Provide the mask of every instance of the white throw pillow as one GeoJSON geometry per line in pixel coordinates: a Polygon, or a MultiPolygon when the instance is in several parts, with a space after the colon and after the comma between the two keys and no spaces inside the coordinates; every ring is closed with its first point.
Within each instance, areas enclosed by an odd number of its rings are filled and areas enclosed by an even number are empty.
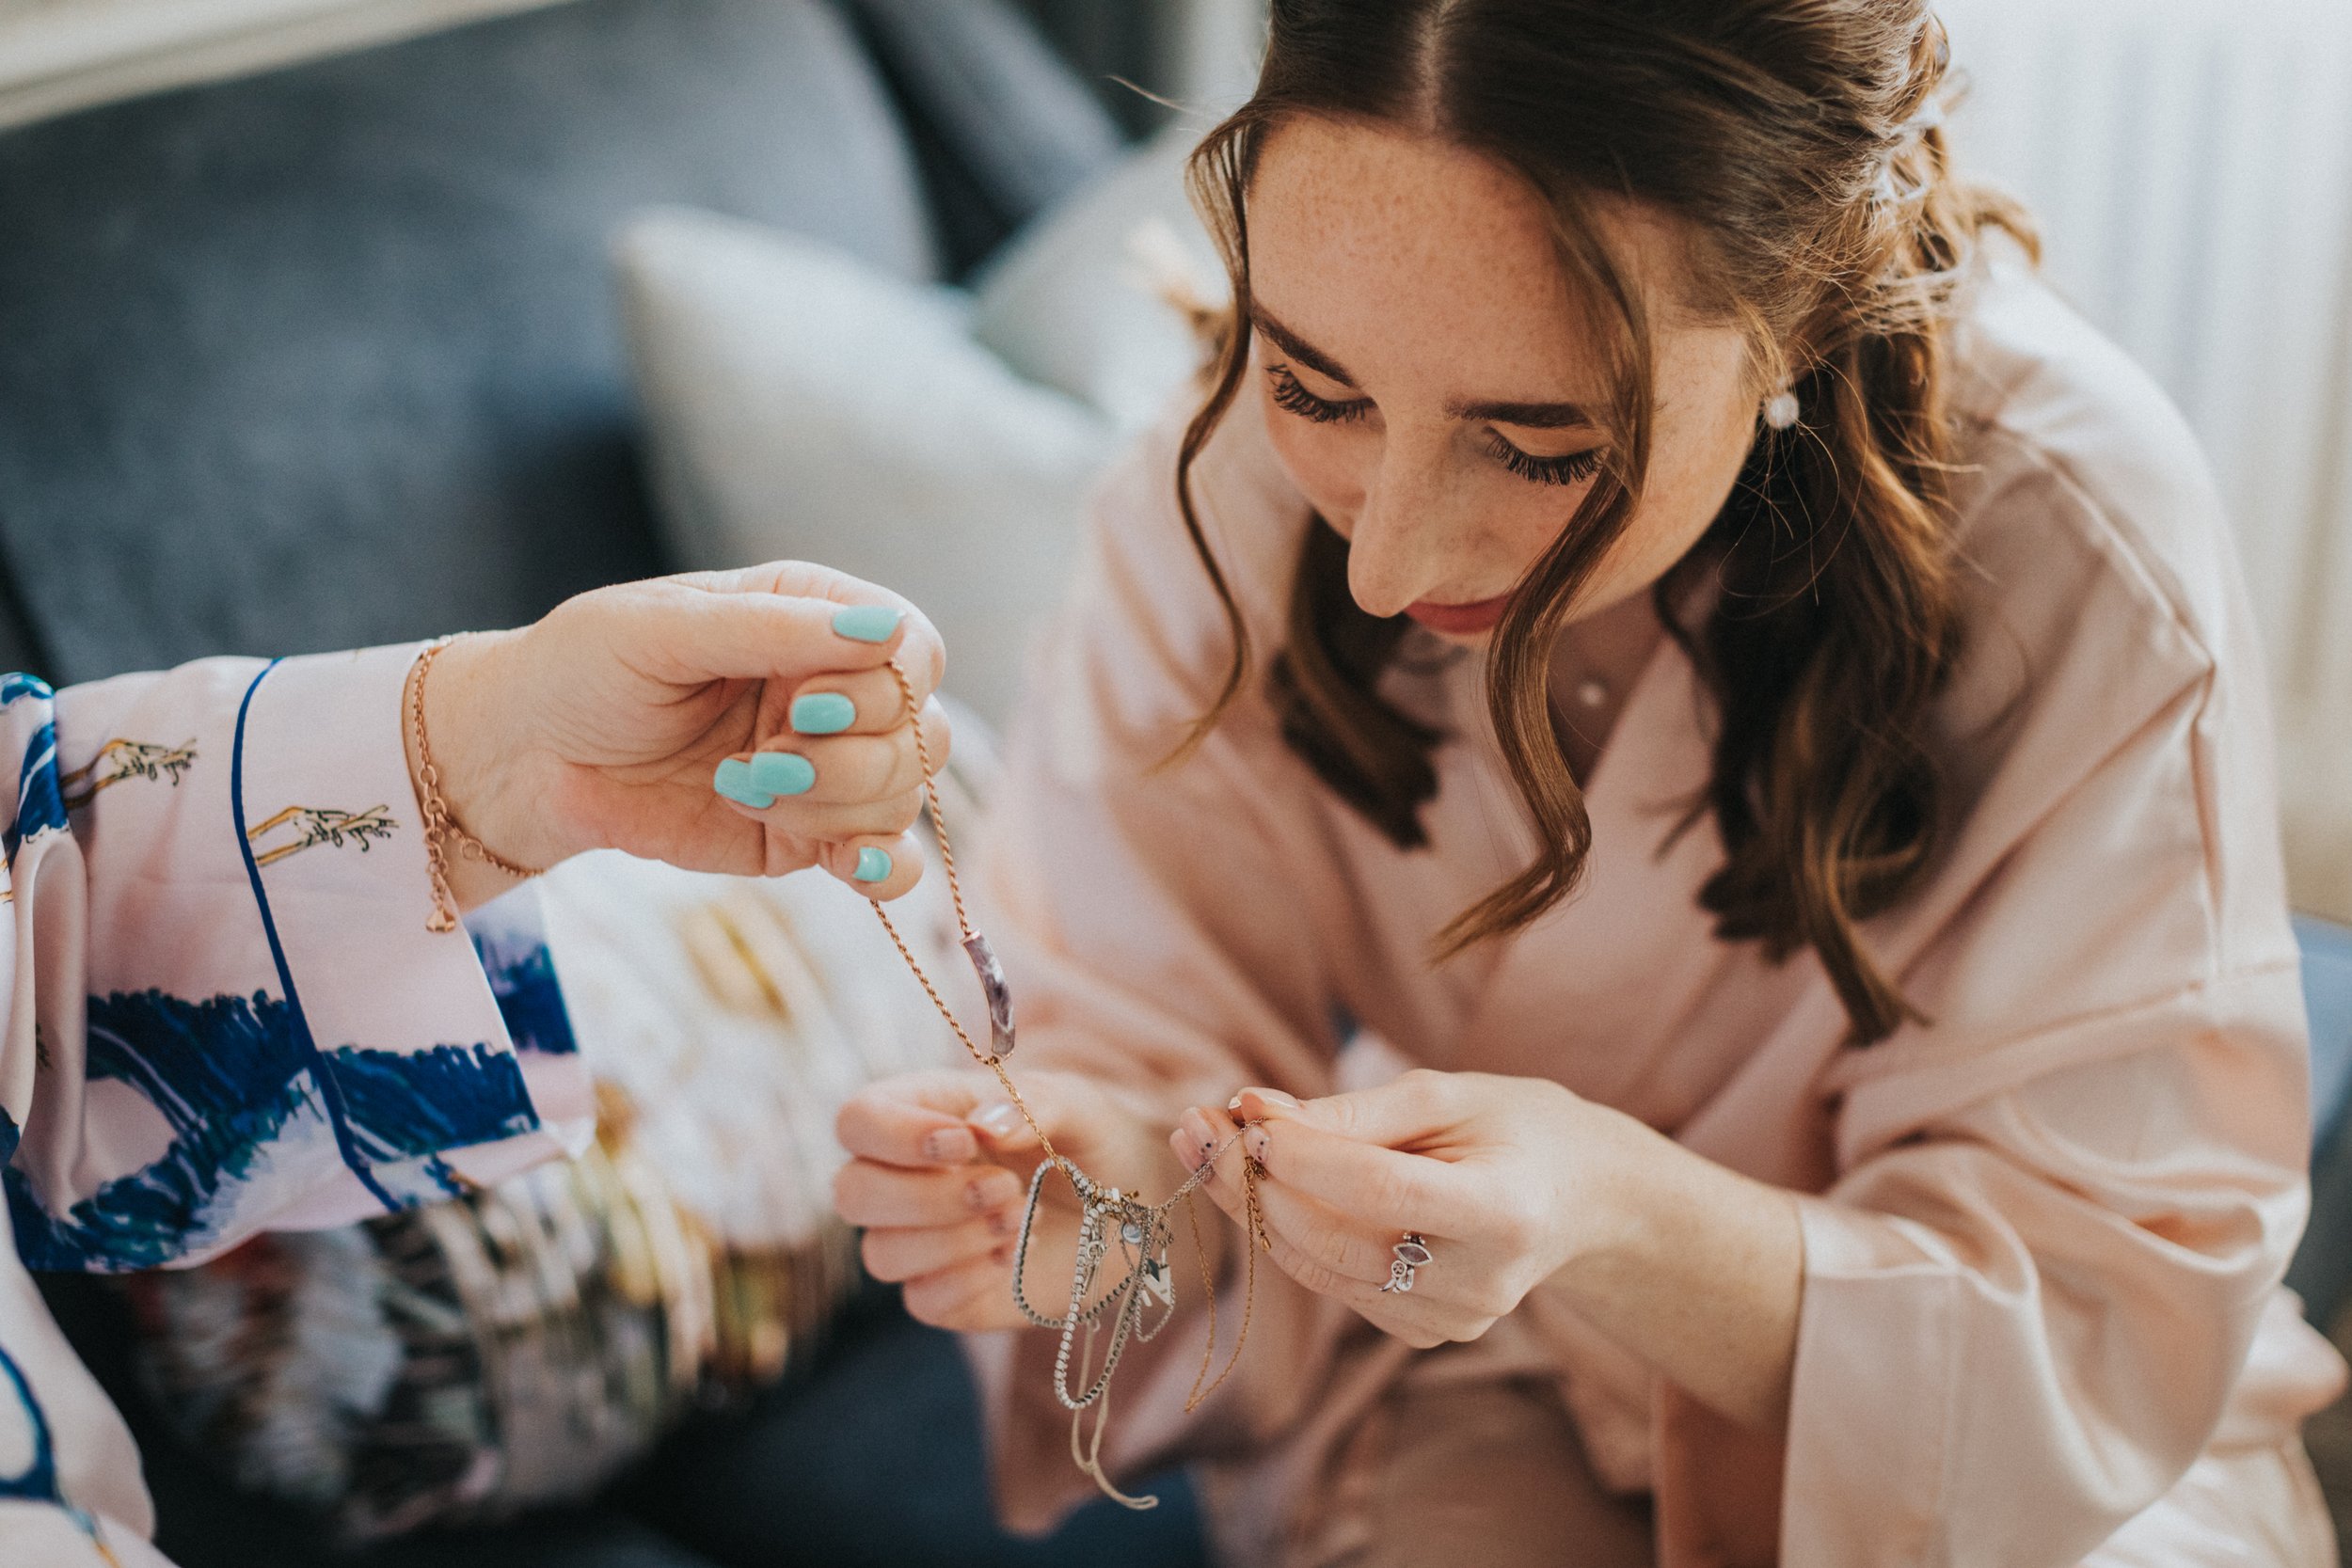
{"type": "Polygon", "coordinates": [[[1103,411],[1123,432],[1153,423],[1200,364],[1201,349],[1184,320],[1164,298],[1171,284],[1204,301],[1224,301],[1231,294],[1213,244],[1194,214],[1184,187],[1183,164],[1200,135],[1197,126],[1180,124],[1164,131],[1115,169],[1031,224],[986,265],[974,283],[973,334],[1026,378],[1062,390],[1103,411]]]}
{"type": "Polygon", "coordinates": [[[688,567],[727,567],[783,558],[818,561],[892,587],[925,608],[949,646],[949,688],[998,723],[1010,715],[1029,637],[1059,599],[1089,487],[1120,440],[1109,420],[1072,397],[1024,379],[972,337],[969,297],[956,290],[912,284],[785,231],[705,213],[661,209],[633,218],[615,243],[621,294],[663,526],[675,559],[688,567]]]}

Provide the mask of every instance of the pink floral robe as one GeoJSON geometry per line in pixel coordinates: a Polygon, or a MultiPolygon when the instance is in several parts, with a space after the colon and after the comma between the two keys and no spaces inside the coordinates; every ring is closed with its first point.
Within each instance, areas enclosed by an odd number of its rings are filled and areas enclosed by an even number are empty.
{"type": "Polygon", "coordinates": [[[475,912],[464,932],[428,933],[431,894],[403,741],[401,694],[414,647],[282,660],[218,659],[56,692],[21,674],[0,682],[0,745],[18,771],[0,886],[14,941],[0,952],[0,1153],[12,1245],[0,1245],[0,1560],[14,1568],[88,1568],[103,1561],[99,1541],[123,1564],[158,1563],[138,1459],[126,1429],[47,1314],[24,1270],[121,1270],[189,1262],[225,1249],[259,1228],[328,1227],[503,1178],[590,1136],[594,1107],[528,894],[475,912]]]}

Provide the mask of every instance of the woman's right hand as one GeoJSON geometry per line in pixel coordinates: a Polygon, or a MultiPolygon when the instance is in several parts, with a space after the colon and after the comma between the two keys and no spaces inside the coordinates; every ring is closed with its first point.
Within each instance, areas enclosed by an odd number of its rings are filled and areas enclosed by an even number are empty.
{"type": "MultiPolygon", "coordinates": [[[[920,1321],[952,1330],[983,1332],[1028,1325],[1011,1300],[1012,1268],[1027,1183],[1043,1157],[1038,1140],[992,1072],[977,1069],[909,1074],[872,1085],[846,1104],[836,1119],[837,1136],[852,1157],[834,1180],[834,1200],[842,1220],[864,1228],[863,1259],[874,1278],[903,1285],[906,1309],[920,1321]]],[[[1168,1190],[1183,1178],[1165,1141],[1165,1123],[1100,1081],[1070,1073],[1037,1071],[1022,1075],[1023,1095],[1057,1149],[1097,1180],[1136,1191],[1168,1190]]],[[[1075,1252],[1078,1204],[1066,1180],[1049,1174],[1024,1282],[1031,1304],[1050,1317],[1064,1310],[1075,1252]]]]}

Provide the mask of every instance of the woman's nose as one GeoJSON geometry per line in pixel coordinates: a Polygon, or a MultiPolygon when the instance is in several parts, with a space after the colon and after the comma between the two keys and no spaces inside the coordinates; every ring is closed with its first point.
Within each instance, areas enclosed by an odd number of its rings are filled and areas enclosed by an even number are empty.
{"type": "Polygon", "coordinates": [[[1454,517],[1438,465],[1392,449],[1385,457],[1375,482],[1367,488],[1353,529],[1349,560],[1349,586],[1356,602],[1369,614],[1385,617],[1401,613],[1410,605],[1445,594],[1449,574],[1457,575],[1468,540],[1463,519],[1454,517]]]}

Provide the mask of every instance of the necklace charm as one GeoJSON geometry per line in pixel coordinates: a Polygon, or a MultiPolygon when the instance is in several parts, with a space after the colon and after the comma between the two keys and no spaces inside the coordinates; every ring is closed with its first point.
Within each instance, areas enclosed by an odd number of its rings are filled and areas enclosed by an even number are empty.
{"type": "Polygon", "coordinates": [[[1000,1058],[1011,1054],[1015,1045],[1013,1006],[1009,988],[1003,968],[986,936],[976,931],[965,937],[961,944],[978,975],[989,1014],[993,1054],[1000,1058]]]}
{"type": "Polygon", "coordinates": [[[1160,1306],[1172,1309],[1174,1303],[1173,1284],[1166,1256],[1164,1252],[1146,1259],[1143,1271],[1143,1288],[1160,1306]]]}

